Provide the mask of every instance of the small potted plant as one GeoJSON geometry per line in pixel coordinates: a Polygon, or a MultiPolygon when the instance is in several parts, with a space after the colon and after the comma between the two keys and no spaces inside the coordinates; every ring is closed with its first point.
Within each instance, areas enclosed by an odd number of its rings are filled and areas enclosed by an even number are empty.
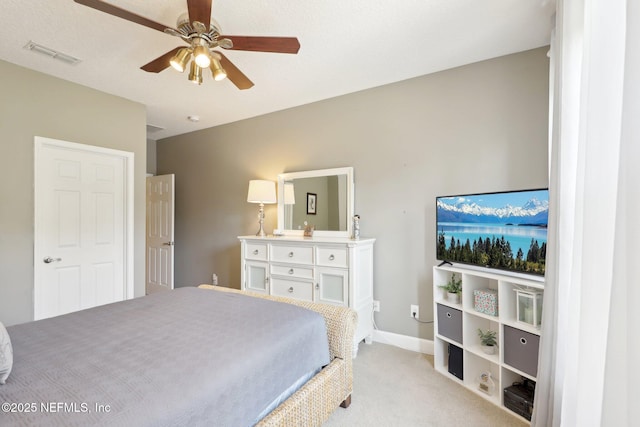
{"type": "Polygon", "coordinates": [[[497,332],[489,330],[483,331],[479,327],[478,331],[478,335],[480,338],[481,344],[483,351],[487,354],[494,354],[497,346],[497,342],[496,338],[497,332]]]}
{"type": "Polygon", "coordinates": [[[456,279],[455,275],[456,274],[452,273],[451,278],[446,285],[440,285],[439,287],[443,289],[447,292],[447,301],[458,304],[460,303],[460,296],[462,288],[462,279],[456,279]]]}

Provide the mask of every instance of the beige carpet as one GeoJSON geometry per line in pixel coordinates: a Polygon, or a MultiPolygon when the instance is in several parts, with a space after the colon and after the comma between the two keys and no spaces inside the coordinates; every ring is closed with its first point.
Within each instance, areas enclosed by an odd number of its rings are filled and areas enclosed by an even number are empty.
{"type": "Polygon", "coordinates": [[[331,427],[360,426],[364,427],[379,426],[400,426],[404,427],[419,426],[484,426],[491,427],[510,426],[523,427],[529,425],[458,384],[435,372],[433,365],[433,356],[426,355],[379,343],[368,345],[360,343],[358,356],[354,361],[354,388],[351,405],[348,409],[338,408],[324,426],[331,427]]]}

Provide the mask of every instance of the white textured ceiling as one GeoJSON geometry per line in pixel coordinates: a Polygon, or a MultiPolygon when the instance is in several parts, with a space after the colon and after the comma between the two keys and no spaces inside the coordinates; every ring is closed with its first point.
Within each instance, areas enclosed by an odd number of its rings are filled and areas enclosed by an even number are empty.
{"type": "MultiPolygon", "coordinates": [[[[106,14],[68,0],[0,0],[0,59],[147,105],[147,123],[165,129],[148,135],[155,140],[289,108],[458,66],[546,45],[549,41],[555,1],[548,0],[214,0],[212,15],[221,26],[223,35],[296,36],[302,47],[297,55],[254,52],[225,51],[226,56],[256,84],[253,88],[241,92],[230,81],[215,82],[206,72],[202,86],[193,85],[186,76],[169,68],[158,74],[145,73],[139,67],[182,43],[179,39],[106,14]],[[80,64],[68,65],[23,48],[30,40],[80,59],[80,64]],[[187,121],[189,115],[200,116],[199,123],[187,121]]],[[[108,0],[112,4],[174,28],[177,17],[186,11],[186,0],[108,0]]]]}

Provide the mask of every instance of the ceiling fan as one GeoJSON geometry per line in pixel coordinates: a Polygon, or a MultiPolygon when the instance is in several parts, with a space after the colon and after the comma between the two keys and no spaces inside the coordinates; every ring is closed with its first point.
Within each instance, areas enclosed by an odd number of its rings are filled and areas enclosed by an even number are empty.
{"type": "Polygon", "coordinates": [[[190,60],[189,81],[201,85],[203,69],[209,68],[215,80],[221,80],[227,77],[237,88],[242,90],[251,88],[254,84],[222,53],[214,48],[236,50],[297,54],[301,45],[295,37],[263,37],[222,35],[220,27],[211,17],[212,0],[187,0],[188,12],[180,16],[177,21],[177,29],[169,27],[115,6],[102,0],[74,0],[75,2],[123,19],[178,37],[189,45],[185,47],[177,47],[141,67],[143,71],[158,73],[171,66],[180,72],[184,71],[190,60]]]}

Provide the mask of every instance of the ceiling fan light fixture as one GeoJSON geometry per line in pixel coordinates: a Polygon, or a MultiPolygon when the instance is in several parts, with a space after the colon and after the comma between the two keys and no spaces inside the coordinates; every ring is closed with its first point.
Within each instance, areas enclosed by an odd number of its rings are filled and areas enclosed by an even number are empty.
{"type": "Polygon", "coordinates": [[[214,80],[219,81],[220,81],[226,78],[227,76],[226,70],[221,66],[220,62],[217,57],[212,57],[211,60],[211,70],[214,80]]]}
{"type": "Polygon", "coordinates": [[[182,73],[185,69],[188,62],[191,54],[190,49],[186,48],[182,48],[171,58],[170,63],[173,68],[182,73]]]}
{"type": "Polygon", "coordinates": [[[194,59],[197,65],[202,68],[206,68],[210,66],[211,60],[208,48],[202,45],[197,45],[194,50],[194,59]]]}
{"type": "Polygon", "coordinates": [[[202,68],[197,65],[194,60],[194,62],[191,62],[189,77],[189,79],[192,83],[200,85],[200,83],[201,85],[203,80],[202,75],[202,68]]]}
{"type": "MultiPolygon", "coordinates": [[[[140,67],[144,71],[157,74],[170,66],[183,74],[187,65],[190,64],[189,80],[196,84],[202,84],[202,68],[210,68],[214,79],[218,81],[227,78],[241,91],[255,86],[231,61],[214,50],[215,48],[263,52],[297,54],[300,48],[300,43],[296,37],[234,36],[223,36],[220,26],[211,16],[212,0],[187,0],[187,12],[182,14],[178,19],[176,28],[172,28],[111,4],[110,0],[75,0],[75,2],[107,14],[178,38],[187,44],[187,47],[177,47],[140,67]],[[228,72],[222,67],[222,63],[228,68],[228,72]]],[[[73,63],[76,59],[43,47],[38,48],[31,41],[24,47],[73,63]]]]}

